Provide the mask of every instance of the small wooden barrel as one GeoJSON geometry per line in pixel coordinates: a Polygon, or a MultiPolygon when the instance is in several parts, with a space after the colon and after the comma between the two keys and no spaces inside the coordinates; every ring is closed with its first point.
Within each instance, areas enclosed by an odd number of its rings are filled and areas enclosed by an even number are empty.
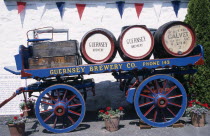
{"type": "Polygon", "coordinates": [[[155,58],[174,57],[182,57],[188,55],[194,49],[196,41],[196,36],[194,31],[191,26],[183,22],[177,21],[171,21],[173,22],[169,22],[161,26],[156,32],[154,36],[155,40],[155,58]]]}
{"type": "Polygon", "coordinates": [[[111,62],[113,60],[116,55],[117,50],[115,46],[116,42],[116,40],[113,34],[109,31],[105,29],[100,28],[96,28],[86,33],[83,37],[81,42],[80,49],[82,56],[85,61],[90,64],[103,63],[111,62]]]}
{"type": "Polygon", "coordinates": [[[118,50],[120,55],[122,59],[126,61],[133,60],[138,60],[145,59],[149,58],[153,49],[154,45],[154,39],[151,33],[146,27],[147,26],[138,25],[134,25],[132,26],[124,27],[122,32],[118,40],[118,50]]]}

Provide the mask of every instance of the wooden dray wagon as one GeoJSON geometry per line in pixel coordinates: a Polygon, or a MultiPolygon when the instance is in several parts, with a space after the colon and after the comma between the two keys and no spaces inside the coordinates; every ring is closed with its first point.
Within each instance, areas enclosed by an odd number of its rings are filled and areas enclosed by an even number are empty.
{"type": "MultiPolygon", "coordinates": [[[[170,75],[177,74],[194,74],[197,70],[192,68],[197,65],[203,65],[204,63],[203,49],[201,45],[195,47],[191,54],[186,57],[178,58],[172,58],[148,60],[118,62],[98,64],[91,64],[81,65],[79,64],[71,66],[64,66],[41,68],[29,68],[28,60],[32,58],[30,46],[26,47],[21,45],[19,49],[19,54],[15,56],[17,67],[15,68],[9,67],[5,67],[6,70],[17,75],[21,75],[21,79],[35,79],[37,82],[28,86],[17,89],[13,96],[0,104],[1,107],[18,94],[23,93],[25,97],[26,92],[30,97],[35,96],[34,92],[38,92],[41,94],[35,97],[37,97],[35,108],[35,113],[40,124],[48,130],[55,133],[61,133],[74,130],[82,121],[85,115],[86,108],[85,103],[87,89],[91,89],[94,95],[95,90],[94,88],[95,84],[93,79],[84,79],[82,75],[99,74],[110,72],[120,83],[120,89],[124,91],[128,102],[133,103],[137,114],[147,124],[157,127],[165,127],[173,124],[178,121],[185,111],[187,104],[187,95],[182,83],[170,75]],[[142,77],[141,81],[139,77],[142,77]]],[[[37,43],[42,40],[34,39],[37,43]]]]}

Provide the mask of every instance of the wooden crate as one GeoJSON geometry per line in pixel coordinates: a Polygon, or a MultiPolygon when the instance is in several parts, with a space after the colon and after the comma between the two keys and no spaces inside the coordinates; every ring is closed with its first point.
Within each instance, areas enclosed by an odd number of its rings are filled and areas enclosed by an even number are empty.
{"type": "Polygon", "coordinates": [[[66,41],[50,42],[42,42],[33,44],[32,48],[32,52],[33,58],[41,58],[45,57],[62,56],[66,56],[78,54],[78,47],[77,49],[78,42],[75,40],[68,40],[70,41],[66,41]]]}
{"type": "Polygon", "coordinates": [[[35,58],[31,58],[27,59],[29,60],[29,69],[39,69],[48,68],[63,67],[72,66],[77,65],[77,60],[76,56],[72,56],[74,55],[70,56],[63,56],[51,57],[35,58]]]}

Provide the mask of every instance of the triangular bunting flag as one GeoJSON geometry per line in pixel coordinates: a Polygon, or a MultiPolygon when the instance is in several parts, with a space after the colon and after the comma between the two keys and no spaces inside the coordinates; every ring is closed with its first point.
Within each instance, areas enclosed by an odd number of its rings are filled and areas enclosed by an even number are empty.
{"type": "Polygon", "coordinates": [[[116,2],[118,9],[118,10],[120,14],[121,18],[122,18],[124,6],[125,2],[123,1],[118,1],[116,2]]]}
{"type": "Polygon", "coordinates": [[[162,2],[157,2],[159,3],[154,3],[153,5],[155,12],[155,13],[156,14],[158,21],[161,13],[162,3],[162,2]]]}
{"type": "Polygon", "coordinates": [[[40,16],[41,19],[44,14],[46,10],[46,6],[45,8],[46,3],[42,2],[37,2],[36,5],[38,10],[41,14],[41,18],[40,16]]]}
{"type": "Polygon", "coordinates": [[[178,16],[178,12],[180,7],[180,1],[171,1],[173,6],[174,11],[176,15],[176,18],[178,16]]]}
{"type": "Polygon", "coordinates": [[[25,8],[26,4],[26,2],[17,2],[18,10],[18,14],[22,12],[25,8]]]}
{"type": "Polygon", "coordinates": [[[86,4],[76,4],[77,9],[79,14],[80,20],[81,20],[83,12],[85,8],[86,4]]]}
{"type": "Polygon", "coordinates": [[[139,19],[139,17],[144,5],[144,3],[135,3],[136,12],[138,17],[139,19]]]}
{"type": "Polygon", "coordinates": [[[60,13],[61,18],[63,17],[63,13],[64,9],[63,11],[65,4],[65,2],[56,2],[57,7],[60,13]]]}

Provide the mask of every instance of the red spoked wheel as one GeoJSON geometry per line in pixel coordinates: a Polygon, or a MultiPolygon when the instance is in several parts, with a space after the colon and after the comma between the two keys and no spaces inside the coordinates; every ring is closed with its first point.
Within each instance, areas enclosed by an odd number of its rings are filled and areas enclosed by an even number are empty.
{"type": "Polygon", "coordinates": [[[173,124],[178,121],[180,117],[184,114],[187,104],[187,98],[185,90],[181,83],[173,77],[164,75],[156,75],[148,78],[143,81],[139,86],[136,91],[136,93],[134,99],[134,105],[137,113],[140,118],[146,123],[152,126],[159,127],[165,127],[173,124]]]}
{"type": "Polygon", "coordinates": [[[42,93],[38,98],[36,104],[36,108],[35,110],[36,116],[41,125],[47,129],[48,130],[55,133],[62,133],[71,131],[75,129],[82,121],[84,117],[85,113],[85,102],[82,95],[81,94],[78,90],[71,86],[63,84],[57,84],[59,85],[54,85],[49,87],[42,92],[42,93]]]}

